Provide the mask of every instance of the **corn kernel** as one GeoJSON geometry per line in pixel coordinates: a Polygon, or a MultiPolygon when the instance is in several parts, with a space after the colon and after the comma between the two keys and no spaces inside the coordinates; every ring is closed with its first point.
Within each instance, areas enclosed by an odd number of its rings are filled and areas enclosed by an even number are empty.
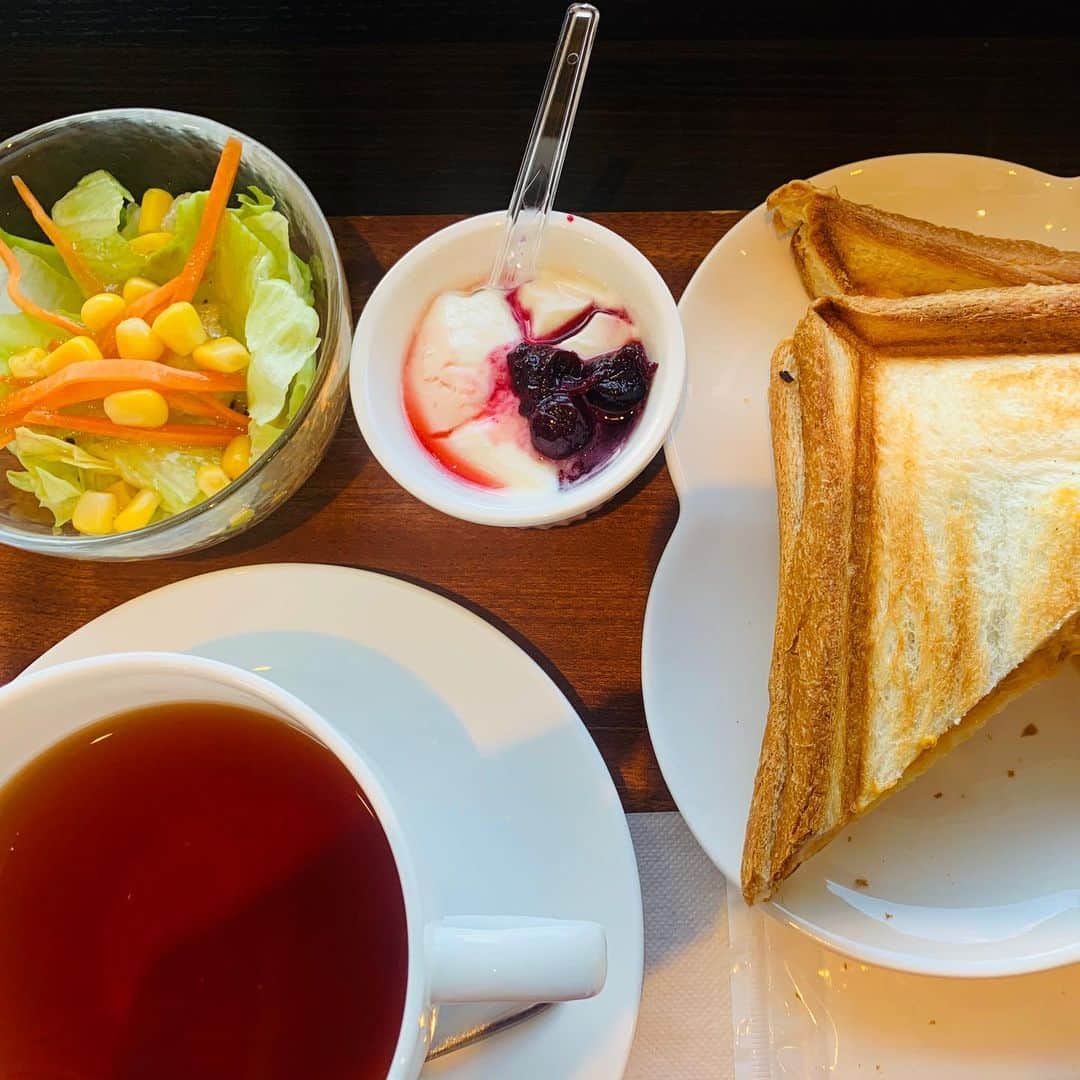
{"type": "Polygon", "coordinates": [[[133,277],[126,280],[121,291],[122,297],[126,303],[130,304],[156,290],[158,286],[147,278],[139,277],[133,277]]]}
{"type": "Polygon", "coordinates": [[[116,497],[117,501],[118,510],[122,512],[131,501],[135,493],[131,487],[123,480],[119,480],[108,486],[105,490],[111,493],[116,497]]]}
{"type": "Polygon", "coordinates": [[[83,534],[100,535],[111,533],[117,513],[117,501],[115,495],[110,492],[84,491],[79,497],[73,512],[72,523],[76,530],[83,534]]]}
{"type": "Polygon", "coordinates": [[[207,340],[206,332],[193,305],[185,300],[168,305],[153,322],[153,330],[169,349],[181,356],[186,356],[207,340]]]}
{"type": "Polygon", "coordinates": [[[171,233],[160,231],[137,236],[129,242],[130,248],[139,255],[152,256],[170,244],[173,238],[171,233]]]}
{"type": "Polygon", "coordinates": [[[169,408],[167,401],[158,391],[150,389],[135,389],[115,392],[106,396],[103,403],[105,413],[113,423],[124,426],[146,429],[155,429],[164,425],[168,420],[169,408]]]}
{"type": "Polygon", "coordinates": [[[239,435],[227,444],[222,454],[221,465],[224,472],[231,479],[236,479],[250,466],[251,444],[250,438],[245,435],[239,435]]]}
{"type": "Polygon", "coordinates": [[[139,234],[152,234],[161,229],[162,222],[169,210],[173,201],[173,197],[168,191],[158,188],[148,188],[144,193],[141,201],[138,228],[139,234]]]}
{"type": "Polygon", "coordinates": [[[83,322],[91,332],[97,333],[117,319],[126,306],[126,302],[119,294],[104,292],[89,297],[81,307],[81,317],[83,322]]]}
{"type": "Polygon", "coordinates": [[[201,368],[226,373],[237,373],[250,363],[250,355],[244,345],[232,337],[220,337],[199,346],[192,353],[194,361],[201,368]]]}
{"type": "Polygon", "coordinates": [[[130,502],[116,517],[114,523],[114,529],[118,532],[126,532],[143,528],[149,524],[160,502],[160,497],[154,490],[147,488],[139,491],[130,502]]]}
{"type": "Polygon", "coordinates": [[[44,362],[47,373],[51,374],[71,364],[79,362],[102,359],[102,355],[96,343],[88,336],[81,335],[71,338],[61,344],[49,354],[44,362]]]}
{"type": "Polygon", "coordinates": [[[8,365],[11,375],[18,379],[40,379],[47,374],[46,364],[47,352],[38,346],[12,355],[8,359],[8,365]]]}
{"type": "Polygon", "coordinates": [[[140,318],[130,318],[121,321],[117,326],[115,332],[118,353],[121,358],[140,360],[158,360],[164,352],[165,346],[146,321],[140,318]]]}
{"type": "Polygon", "coordinates": [[[220,465],[204,464],[197,470],[196,481],[199,488],[206,496],[211,497],[225,488],[229,482],[229,477],[220,465]]]}

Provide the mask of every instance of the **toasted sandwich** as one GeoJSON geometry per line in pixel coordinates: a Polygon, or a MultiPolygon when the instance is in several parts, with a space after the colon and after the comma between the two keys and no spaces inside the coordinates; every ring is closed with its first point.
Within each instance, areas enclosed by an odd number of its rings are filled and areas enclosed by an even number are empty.
{"type": "Polygon", "coordinates": [[[774,212],[774,222],[781,232],[792,230],[791,248],[798,269],[810,297],[849,295],[894,297],[1029,284],[1080,283],[1080,254],[1026,241],[989,238],[958,229],[948,228],[848,201],[835,192],[820,189],[805,181],[795,180],[781,187],[768,196],[767,207],[774,212]]]}
{"type": "Polygon", "coordinates": [[[770,704],[744,846],[741,888],[748,903],[768,898],[786,877],[846,826],[972,734],[1000,707],[1080,653],[1080,287],[1066,285],[948,293],[911,299],[829,298],[818,300],[774,355],[770,396],[780,527],[779,599],[769,688],[770,704]]]}

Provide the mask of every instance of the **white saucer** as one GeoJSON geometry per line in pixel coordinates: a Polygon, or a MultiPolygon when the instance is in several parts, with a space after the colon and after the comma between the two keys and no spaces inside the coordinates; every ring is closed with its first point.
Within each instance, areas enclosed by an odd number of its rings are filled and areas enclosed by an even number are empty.
{"type": "MultiPolygon", "coordinates": [[[[688,350],[688,387],[665,453],[681,502],[680,520],[657,570],[648,605],[643,645],[644,696],[651,737],[668,786],[696,837],[731,882],[739,881],[743,835],[767,708],[767,685],[776,601],[776,507],[766,392],[771,351],[792,330],[808,304],[785,239],[778,236],[761,205],[722,238],[695,274],[680,303],[688,350]]],[[[957,975],[1017,974],[1080,959],[1080,851],[1073,836],[1080,816],[1080,681],[1072,669],[1017,701],[982,733],[879,808],[799,870],[782,890],[771,911],[850,956],[911,971],[957,975]],[[1038,723],[1038,738],[1018,737],[1029,720],[1038,723]]],[[[969,230],[1071,247],[1080,246],[1080,181],[1049,176],[1011,163],[958,155],[920,154],[874,159],[833,170],[813,179],[857,201],[969,230]]]]}
{"type": "Polygon", "coordinates": [[[30,670],[85,656],[136,649],[183,651],[218,659],[261,673],[304,699],[353,739],[400,797],[402,821],[443,892],[446,911],[467,914],[508,913],[596,920],[608,930],[609,970],[606,987],[596,999],[557,1006],[533,1021],[427,1066],[424,1076],[500,1080],[608,1080],[622,1075],[633,1037],[643,970],[642,910],[637,871],[626,820],[606,767],[572,707],[554,684],[524,652],[486,622],[446,599],[400,580],[362,571],[317,565],[270,565],[222,571],[174,584],[124,604],[80,629],[41,657],[30,670]]]}

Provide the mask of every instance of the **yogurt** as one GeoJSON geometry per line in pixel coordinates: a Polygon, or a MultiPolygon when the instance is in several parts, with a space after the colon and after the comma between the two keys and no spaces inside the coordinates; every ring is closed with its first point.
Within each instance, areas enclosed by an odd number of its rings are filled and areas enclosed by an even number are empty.
{"type": "MultiPolygon", "coordinates": [[[[465,481],[486,487],[551,493],[599,467],[619,449],[637,416],[596,412],[589,400],[603,389],[603,376],[620,350],[639,341],[637,328],[617,297],[602,287],[577,276],[546,273],[509,293],[488,287],[440,294],[433,300],[417,326],[404,367],[403,396],[406,413],[419,440],[440,463],[465,481]],[[571,396],[585,419],[576,437],[580,444],[587,428],[589,441],[555,458],[537,449],[537,399],[554,392],[571,396]],[[521,393],[521,347],[533,350],[528,359],[542,370],[546,357],[559,353],[559,385],[546,385],[540,372],[541,390],[521,393]]],[[[539,439],[541,447],[563,444],[539,439]]]]}

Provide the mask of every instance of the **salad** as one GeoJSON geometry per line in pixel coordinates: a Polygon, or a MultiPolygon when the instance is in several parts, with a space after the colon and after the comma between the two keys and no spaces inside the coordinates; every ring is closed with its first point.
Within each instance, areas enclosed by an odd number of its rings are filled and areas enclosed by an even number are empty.
{"type": "Polygon", "coordinates": [[[308,267],[290,248],[289,225],[270,197],[253,186],[230,207],[242,146],[232,137],[225,144],[209,190],[177,195],[156,187],[146,190],[139,201],[110,172],[98,171],[85,176],[47,212],[17,175],[12,182],[49,242],[20,238],[0,230],[0,258],[7,281],[0,293],[0,441],[21,467],[6,471],[6,482],[52,514],[55,528],[96,535],[136,530],[186,510],[224,490],[279,438],[301,406],[314,381],[319,328],[308,267]]]}

